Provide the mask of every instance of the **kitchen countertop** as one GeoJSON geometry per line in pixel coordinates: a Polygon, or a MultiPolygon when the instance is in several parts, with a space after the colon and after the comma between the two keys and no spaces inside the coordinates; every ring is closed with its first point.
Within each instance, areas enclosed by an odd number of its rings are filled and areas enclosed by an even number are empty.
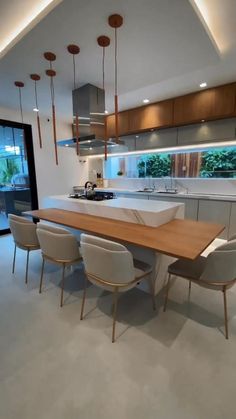
{"type": "Polygon", "coordinates": [[[191,193],[181,192],[174,194],[168,193],[162,192],[164,193],[158,193],[157,191],[153,192],[138,192],[138,190],[131,189],[111,188],[96,188],[96,190],[100,191],[104,191],[118,193],[128,193],[136,195],[135,197],[137,198],[137,195],[151,196],[155,197],[155,196],[159,197],[164,196],[162,197],[173,198],[180,198],[203,199],[221,201],[225,201],[236,202],[236,194],[234,195],[213,194],[201,193],[191,193]]]}

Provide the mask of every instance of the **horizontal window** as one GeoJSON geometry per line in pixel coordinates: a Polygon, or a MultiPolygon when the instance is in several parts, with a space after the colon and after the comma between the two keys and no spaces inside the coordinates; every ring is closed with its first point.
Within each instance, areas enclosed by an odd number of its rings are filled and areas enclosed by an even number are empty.
{"type": "Polygon", "coordinates": [[[150,177],[154,178],[165,177],[196,178],[236,178],[236,146],[229,147],[183,152],[164,153],[158,152],[158,153],[109,157],[105,165],[105,177],[110,179],[122,176],[129,178],[143,178],[150,177]]]}

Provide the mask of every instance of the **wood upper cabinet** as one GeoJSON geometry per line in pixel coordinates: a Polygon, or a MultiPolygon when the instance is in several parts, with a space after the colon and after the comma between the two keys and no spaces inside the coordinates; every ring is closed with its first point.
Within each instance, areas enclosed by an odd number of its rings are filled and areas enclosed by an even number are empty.
{"type": "Polygon", "coordinates": [[[174,112],[173,125],[180,125],[189,124],[202,121],[202,119],[207,120],[229,117],[235,115],[235,105],[236,83],[213,88],[179,97],[174,99],[174,112]]]}
{"type": "Polygon", "coordinates": [[[167,100],[149,105],[142,107],[130,110],[129,113],[129,133],[135,133],[135,132],[148,130],[154,128],[167,127],[172,125],[173,117],[173,100],[167,100]]]}
{"type": "Polygon", "coordinates": [[[214,118],[222,118],[226,117],[235,116],[236,114],[236,83],[233,83],[225,85],[214,88],[214,111],[213,109],[214,118]]]}
{"type": "MultiPolygon", "coordinates": [[[[123,135],[128,134],[129,130],[129,111],[123,111],[125,112],[120,112],[118,115],[118,121],[119,135],[123,135]]],[[[108,138],[112,138],[115,137],[115,115],[113,114],[107,116],[107,134],[108,138]]]]}
{"type": "MultiPolygon", "coordinates": [[[[137,133],[143,131],[147,131],[153,128],[164,128],[198,123],[202,120],[216,120],[236,116],[236,83],[232,83],[200,91],[179,97],[124,111],[119,113],[119,135],[124,135],[137,133]]],[[[115,117],[113,113],[107,117],[107,121],[108,137],[115,137],[115,117]]]]}

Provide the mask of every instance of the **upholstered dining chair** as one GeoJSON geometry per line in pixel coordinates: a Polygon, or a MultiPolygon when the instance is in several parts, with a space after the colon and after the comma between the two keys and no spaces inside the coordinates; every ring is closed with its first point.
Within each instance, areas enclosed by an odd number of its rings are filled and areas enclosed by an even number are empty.
{"type": "Polygon", "coordinates": [[[149,280],[150,289],[153,302],[153,308],[155,311],[155,304],[154,287],[153,282],[150,276],[152,269],[148,264],[140,261],[134,261],[132,255],[125,246],[118,243],[101,238],[85,234],[81,234],[81,251],[84,263],[86,276],[82,303],[81,310],[81,321],[83,317],[86,294],[87,282],[88,279],[92,283],[106,290],[113,292],[113,317],[112,342],[115,342],[115,333],[117,306],[117,302],[118,292],[124,292],[129,290],[136,286],[138,282],[144,279],[149,280]]]}
{"type": "Polygon", "coordinates": [[[79,245],[74,235],[64,228],[56,227],[42,223],[38,223],[37,228],[37,234],[40,245],[42,252],[42,264],[40,281],[39,292],[40,294],[42,291],[42,287],[44,271],[45,260],[62,266],[61,296],[60,301],[60,306],[63,307],[64,282],[65,276],[65,267],[70,266],[79,262],[83,260],[80,253],[79,245]]]}
{"type": "Polygon", "coordinates": [[[224,310],[225,334],[226,339],[228,339],[228,323],[227,300],[227,290],[235,284],[236,280],[236,236],[234,236],[226,243],[218,247],[206,257],[200,256],[196,260],[192,261],[180,259],[168,266],[168,271],[169,275],[166,290],[166,294],[163,311],[166,311],[169,290],[172,275],[186,279],[189,281],[189,291],[191,288],[191,283],[194,283],[205,288],[223,292],[224,310]]]}
{"type": "Polygon", "coordinates": [[[16,272],[15,271],[16,251],[17,247],[23,250],[27,251],[26,267],[25,276],[25,282],[27,285],[28,279],[28,275],[29,255],[30,251],[36,250],[40,248],[40,247],[36,232],[36,225],[32,221],[27,219],[23,217],[12,214],[8,214],[9,226],[13,237],[15,246],[14,247],[13,263],[12,268],[12,273],[16,272]]]}

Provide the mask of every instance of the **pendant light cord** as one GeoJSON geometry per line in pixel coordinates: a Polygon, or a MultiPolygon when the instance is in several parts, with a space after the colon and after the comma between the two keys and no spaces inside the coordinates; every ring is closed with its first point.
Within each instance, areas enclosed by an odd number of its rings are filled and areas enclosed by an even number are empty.
{"type": "MultiPolygon", "coordinates": [[[[75,128],[76,146],[76,153],[78,156],[80,152],[79,137],[79,129],[78,112],[76,108],[75,119],[75,128]]],[[[75,54],[72,54],[73,62],[73,75],[74,91],[76,88],[76,67],[75,58],[75,54]]]]}
{"type": "Polygon", "coordinates": [[[105,89],[105,47],[103,47],[102,63],[102,87],[104,91],[105,89]]]}
{"type": "MultiPolygon", "coordinates": [[[[51,75],[50,80],[50,86],[51,96],[52,104],[54,107],[55,98],[54,85],[53,78],[51,75]]],[[[53,69],[52,67],[52,63],[50,60],[50,67],[51,71],[53,69]]]]}
{"type": "Polygon", "coordinates": [[[117,81],[117,28],[115,28],[115,94],[116,96],[118,92],[117,81]]]}
{"type": "Polygon", "coordinates": [[[38,105],[38,101],[37,88],[37,84],[35,79],[35,87],[34,85],[35,91],[35,101],[36,109],[39,109],[38,105]]]}
{"type": "Polygon", "coordinates": [[[73,73],[74,85],[74,89],[76,89],[76,73],[75,60],[75,56],[76,55],[72,54],[73,60],[73,73]]]}
{"type": "Polygon", "coordinates": [[[22,100],[21,90],[20,86],[18,89],[19,89],[19,100],[20,108],[21,120],[22,124],[24,123],[23,116],[22,100]]]}

